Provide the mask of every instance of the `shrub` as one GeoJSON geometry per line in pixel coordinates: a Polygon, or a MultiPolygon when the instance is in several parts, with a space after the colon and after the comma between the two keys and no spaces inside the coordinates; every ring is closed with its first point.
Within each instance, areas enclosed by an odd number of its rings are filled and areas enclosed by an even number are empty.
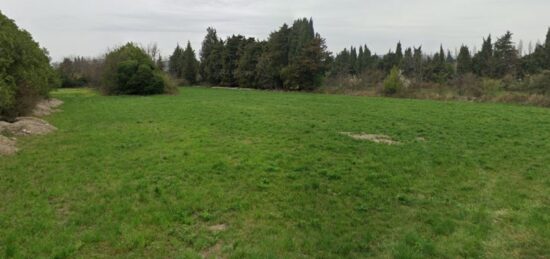
{"type": "Polygon", "coordinates": [[[18,116],[24,115],[30,112],[35,106],[37,101],[48,96],[49,91],[59,85],[59,79],[50,64],[48,54],[46,50],[40,48],[39,44],[34,41],[28,32],[19,29],[15,23],[0,12],[0,120],[11,120],[18,116]]]}
{"type": "Polygon", "coordinates": [[[400,91],[403,87],[403,82],[402,82],[399,68],[395,67],[393,67],[390,73],[386,79],[385,79],[383,84],[384,86],[384,93],[387,95],[393,95],[400,91]]]}
{"type": "Polygon", "coordinates": [[[527,83],[527,87],[530,91],[541,94],[550,94],[550,71],[547,70],[532,76],[528,79],[527,83]]]}
{"type": "Polygon", "coordinates": [[[158,68],[156,64],[146,52],[141,48],[131,43],[129,43],[107,54],[105,59],[103,75],[103,82],[101,89],[104,94],[113,95],[148,95],[166,93],[174,93],[178,90],[168,78],[163,71],[158,68]]]}
{"type": "Polygon", "coordinates": [[[481,84],[482,92],[483,90],[483,95],[488,96],[496,96],[498,92],[502,90],[503,89],[503,85],[501,80],[493,79],[487,79],[487,78],[482,80],[481,84]]]}

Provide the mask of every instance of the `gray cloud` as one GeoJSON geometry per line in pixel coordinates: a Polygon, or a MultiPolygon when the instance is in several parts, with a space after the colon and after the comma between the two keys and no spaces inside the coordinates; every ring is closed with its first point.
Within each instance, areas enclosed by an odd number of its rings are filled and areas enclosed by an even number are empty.
{"type": "Polygon", "coordinates": [[[453,50],[461,45],[480,45],[481,39],[489,34],[498,36],[509,30],[515,33],[515,41],[521,39],[526,43],[543,38],[550,23],[550,17],[546,14],[550,7],[550,2],[543,0],[397,0],[316,0],[272,0],[202,0],[97,0],[93,1],[71,0],[3,0],[0,7],[3,12],[32,34],[41,45],[49,49],[55,61],[70,55],[94,56],[101,54],[108,48],[130,41],[146,44],[157,41],[164,55],[169,55],[177,43],[183,44],[189,39],[197,50],[208,26],[214,26],[222,38],[238,33],[263,39],[284,23],[291,23],[294,19],[302,17],[314,17],[317,31],[326,38],[330,50],[335,52],[351,45],[366,44],[377,53],[385,53],[400,40],[405,46],[422,45],[426,51],[436,51],[441,43],[446,48],[453,50]]]}

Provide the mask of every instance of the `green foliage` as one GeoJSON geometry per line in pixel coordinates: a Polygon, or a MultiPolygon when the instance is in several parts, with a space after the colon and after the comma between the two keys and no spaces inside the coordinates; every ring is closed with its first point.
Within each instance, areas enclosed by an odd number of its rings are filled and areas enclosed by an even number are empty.
{"type": "Polygon", "coordinates": [[[468,47],[463,45],[460,49],[457,59],[457,74],[462,75],[473,72],[472,62],[472,58],[469,50],[468,47]]]}
{"type": "Polygon", "coordinates": [[[258,64],[262,55],[265,43],[258,42],[254,41],[250,41],[244,48],[243,52],[240,58],[235,75],[238,81],[238,84],[242,87],[249,87],[262,86],[258,82],[258,77],[257,73],[260,71],[258,64]]]}
{"type": "Polygon", "coordinates": [[[169,73],[175,78],[181,78],[183,74],[183,70],[185,59],[184,55],[184,51],[178,44],[174,50],[173,54],[169,57],[168,68],[169,73]]]}
{"type": "Polygon", "coordinates": [[[493,75],[493,46],[491,36],[489,34],[488,38],[483,40],[482,48],[480,52],[476,53],[473,58],[473,69],[475,73],[479,76],[484,77],[489,77],[493,75]]]}
{"type": "Polygon", "coordinates": [[[401,80],[401,72],[399,68],[398,67],[394,67],[390,72],[386,79],[385,79],[383,83],[384,89],[384,93],[387,95],[393,95],[399,92],[403,87],[403,83],[401,80]]]}
{"type": "Polygon", "coordinates": [[[225,86],[229,86],[233,87],[238,86],[238,80],[236,76],[236,72],[239,64],[239,61],[243,53],[245,47],[250,41],[241,35],[235,35],[228,37],[225,42],[223,54],[223,61],[222,68],[223,66],[222,75],[222,79],[221,84],[225,86]]]}
{"type": "Polygon", "coordinates": [[[496,41],[494,45],[494,51],[493,76],[497,78],[501,78],[507,75],[515,76],[518,72],[517,68],[519,60],[518,53],[512,40],[512,33],[508,32],[496,41]]]}
{"type": "Polygon", "coordinates": [[[131,43],[129,43],[110,52],[106,55],[103,76],[103,83],[100,89],[104,94],[111,95],[149,95],[165,93],[175,93],[177,90],[173,84],[156,65],[150,56],[141,48],[131,43]]]}
{"type": "Polygon", "coordinates": [[[40,48],[39,44],[34,41],[28,32],[19,29],[15,23],[0,12],[0,120],[6,119],[9,120],[27,113],[33,108],[38,100],[42,98],[47,97],[50,90],[59,86],[60,82],[58,75],[50,65],[47,51],[40,48]]]}
{"type": "Polygon", "coordinates": [[[222,77],[223,65],[223,57],[224,45],[223,41],[218,38],[216,30],[212,28],[208,28],[205,38],[202,43],[202,47],[200,55],[200,73],[204,81],[212,85],[218,85],[221,81],[222,77]]]}
{"type": "Polygon", "coordinates": [[[65,58],[61,63],[57,64],[56,69],[57,73],[60,75],[61,81],[61,87],[66,88],[90,86],[92,87],[96,87],[101,84],[102,79],[103,63],[103,59],[98,58],[73,57],[75,58],[65,58]]]}
{"type": "Polygon", "coordinates": [[[530,77],[526,80],[527,85],[527,89],[533,92],[544,94],[550,94],[550,70],[545,70],[547,71],[544,71],[539,74],[534,75],[530,77]]]}
{"type": "Polygon", "coordinates": [[[190,84],[192,85],[198,83],[199,63],[196,57],[195,52],[191,46],[189,40],[185,49],[180,48],[179,43],[171,56],[170,55],[169,62],[169,72],[174,78],[181,79],[185,80],[184,84],[190,84]]]}

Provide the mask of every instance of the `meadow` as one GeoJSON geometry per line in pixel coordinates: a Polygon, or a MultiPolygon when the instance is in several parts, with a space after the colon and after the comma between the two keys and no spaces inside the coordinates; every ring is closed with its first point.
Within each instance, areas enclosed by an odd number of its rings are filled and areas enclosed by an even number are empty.
{"type": "Polygon", "coordinates": [[[501,104],[377,98],[333,95],[181,87],[179,96],[134,97],[124,96],[106,97],[85,89],[56,91],[51,95],[64,101],[61,112],[45,118],[60,130],[48,136],[21,137],[17,142],[21,151],[16,156],[0,157],[0,257],[33,258],[145,257],[152,258],[195,258],[206,257],[245,258],[362,258],[367,257],[398,258],[510,258],[541,258],[550,256],[550,109],[501,104]],[[341,132],[384,134],[399,142],[395,146],[354,139],[341,132]]]}

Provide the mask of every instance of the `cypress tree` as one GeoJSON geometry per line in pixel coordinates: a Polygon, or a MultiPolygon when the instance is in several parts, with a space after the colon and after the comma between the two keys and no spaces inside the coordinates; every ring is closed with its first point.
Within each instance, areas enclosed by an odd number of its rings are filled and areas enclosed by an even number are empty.
{"type": "Polygon", "coordinates": [[[225,46],[223,54],[223,65],[222,80],[222,84],[228,86],[237,86],[238,84],[235,74],[242,51],[246,40],[244,36],[240,35],[237,36],[233,35],[226,40],[225,46]]]}
{"type": "Polygon", "coordinates": [[[351,74],[357,74],[358,71],[357,66],[358,57],[356,48],[352,46],[351,48],[350,46],[350,53],[349,66],[351,70],[351,74]]]}
{"type": "Polygon", "coordinates": [[[411,48],[407,48],[405,51],[405,53],[403,59],[401,63],[401,67],[404,75],[408,77],[412,77],[414,74],[415,67],[415,63],[413,55],[413,52],[411,48]]]}
{"type": "Polygon", "coordinates": [[[182,78],[185,79],[189,84],[193,84],[197,83],[198,67],[198,61],[196,58],[195,52],[192,48],[190,42],[188,41],[185,51],[183,53],[183,57],[182,78]]]}
{"type": "Polygon", "coordinates": [[[481,51],[475,54],[473,60],[473,68],[475,73],[479,76],[492,76],[493,50],[493,46],[491,36],[489,34],[488,38],[483,40],[482,48],[481,51]]]}
{"type": "Polygon", "coordinates": [[[459,52],[457,59],[457,72],[459,75],[463,75],[467,73],[469,73],[473,71],[472,66],[472,58],[469,50],[467,46],[463,45],[462,45],[459,52]]]}
{"type": "Polygon", "coordinates": [[[494,76],[498,77],[502,77],[509,74],[515,76],[517,72],[517,68],[516,67],[518,63],[518,54],[514,44],[512,41],[512,33],[508,31],[508,32],[497,40],[494,45],[494,76]]]}
{"type": "Polygon", "coordinates": [[[400,43],[399,41],[396,47],[396,53],[395,51],[396,57],[396,64],[393,65],[399,66],[403,58],[403,54],[401,41],[400,43]]]}
{"type": "Polygon", "coordinates": [[[374,66],[373,61],[372,54],[370,50],[365,43],[363,50],[364,51],[363,56],[363,62],[362,62],[365,69],[369,69],[373,67],[374,66]]]}
{"type": "Polygon", "coordinates": [[[223,41],[218,38],[216,30],[210,27],[207,30],[207,34],[204,39],[202,45],[200,56],[200,73],[205,81],[210,84],[215,85],[221,83],[221,72],[223,68],[222,57],[223,59],[223,47],[224,49],[223,41]]]}
{"type": "Polygon", "coordinates": [[[169,58],[169,66],[168,70],[171,75],[176,78],[180,78],[182,77],[183,59],[183,50],[178,44],[173,53],[169,58]]]}
{"type": "Polygon", "coordinates": [[[251,38],[244,48],[243,52],[239,60],[236,72],[235,73],[236,78],[240,87],[257,87],[258,85],[257,67],[261,57],[263,53],[263,48],[264,42],[257,42],[251,38]]]}
{"type": "Polygon", "coordinates": [[[364,51],[362,46],[360,46],[359,49],[357,60],[357,73],[360,74],[364,69],[364,51]]]}
{"type": "Polygon", "coordinates": [[[419,48],[415,48],[413,49],[414,69],[414,73],[417,80],[423,80],[423,63],[422,50],[422,46],[417,47],[419,48]]]}

